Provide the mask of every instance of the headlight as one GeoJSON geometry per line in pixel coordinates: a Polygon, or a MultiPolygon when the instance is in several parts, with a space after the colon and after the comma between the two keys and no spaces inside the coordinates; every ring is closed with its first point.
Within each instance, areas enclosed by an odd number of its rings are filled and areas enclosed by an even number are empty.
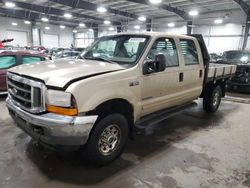
{"type": "Polygon", "coordinates": [[[52,90],[48,90],[47,93],[47,111],[59,114],[65,115],[74,116],[78,114],[76,103],[74,98],[71,93],[67,93],[63,91],[52,90]]]}
{"type": "Polygon", "coordinates": [[[47,104],[56,106],[65,107],[70,107],[71,105],[71,95],[72,94],[61,91],[52,90],[48,90],[47,93],[47,104]]]}

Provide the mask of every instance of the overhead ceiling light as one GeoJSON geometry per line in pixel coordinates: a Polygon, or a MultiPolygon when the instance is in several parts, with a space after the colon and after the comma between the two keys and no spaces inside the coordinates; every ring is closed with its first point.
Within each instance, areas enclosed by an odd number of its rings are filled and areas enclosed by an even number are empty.
{"type": "Polygon", "coordinates": [[[62,29],[63,29],[67,28],[63,25],[60,25],[61,30],[62,29]]]}
{"type": "Polygon", "coordinates": [[[14,26],[17,26],[18,24],[14,22],[10,23],[14,26]]]}
{"type": "Polygon", "coordinates": [[[154,4],[158,4],[162,2],[162,0],[149,0],[150,2],[150,3],[154,4]]]}
{"type": "Polygon", "coordinates": [[[142,22],[146,21],[146,17],[145,16],[142,16],[138,17],[139,22],[140,21],[144,21],[142,22]]]}
{"type": "Polygon", "coordinates": [[[27,20],[25,20],[24,23],[28,25],[32,23],[31,22],[27,20]]]}
{"type": "Polygon", "coordinates": [[[106,20],[105,19],[104,24],[108,25],[112,23],[110,22],[112,21],[106,20]]]}
{"type": "Polygon", "coordinates": [[[192,16],[196,16],[200,13],[196,10],[191,10],[190,12],[189,10],[189,15],[192,16]]]}
{"type": "Polygon", "coordinates": [[[85,27],[86,25],[83,23],[79,23],[80,28],[81,27],[85,27]]]}
{"type": "Polygon", "coordinates": [[[175,23],[171,22],[173,23],[168,23],[168,27],[174,27],[175,25],[175,23]]]}
{"type": "Polygon", "coordinates": [[[104,7],[99,7],[98,6],[97,11],[101,13],[107,12],[107,9],[104,7]]]}
{"type": "Polygon", "coordinates": [[[44,17],[43,18],[42,16],[41,21],[46,22],[50,21],[49,20],[48,18],[44,17]]]}
{"type": "Polygon", "coordinates": [[[109,27],[109,31],[114,31],[115,30],[114,27],[109,27]]]}
{"type": "Polygon", "coordinates": [[[69,19],[72,18],[72,14],[68,13],[66,13],[65,12],[64,17],[69,19]]]}
{"type": "Polygon", "coordinates": [[[77,33],[77,29],[76,31],[74,28],[73,33],[77,33]]]}
{"type": "Polygon", "coordinates": [[[139,25],[135,25],[134,28],[135,29],[139,30],[140,28],[140,26],[139,25]]]}
{"type": "Polygon", "coordinates": [[[46,30],[50,30],[50,27],[46,26],[45,28],[46,30]]]}
{"type": "Polygon", "coordinates": [[[214,20],[214,23],[217,24],[222,24],[223,22],[223,20],[221,19],[218,19],[214,20]]]}
{"type": "Polygon", "coordinates": [[[5,2],[5,6],[8,8],[14,8],[16,6],[15,3],[11,2],[7,1],[9,2],[5,2]]]}

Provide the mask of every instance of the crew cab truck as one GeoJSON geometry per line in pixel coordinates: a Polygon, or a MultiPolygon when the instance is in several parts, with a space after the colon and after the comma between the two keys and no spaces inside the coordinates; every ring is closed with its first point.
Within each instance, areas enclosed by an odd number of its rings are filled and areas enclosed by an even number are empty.
{"type": "Polygon", "coordinates": [[[134,127],[144,119],[148,119],[164,109],[170,109],[187,104],[200,97],[203,98],[203,104],[204,110],[210,113],[215,112],[220,105],[221,97],[225,96],[225,82],[232,77],[236,69],[235,65],[219,65],[209,64],[209,55],[201,35],[192,36],[172,35],[151,32],[142,34],[134,33],[126,33],[101,37],[83,52],[77,60],[62,59],[29,65],[23,65],[12,68],[8,72],[8,97],[6,101],[10,114],[18,126],[33,138],[42,144],[56,149],[65,146],[75,149],[83,145],[91,162],[100,165],[106,164],[117,158],[124,149],[126,142],[134,127]]]}

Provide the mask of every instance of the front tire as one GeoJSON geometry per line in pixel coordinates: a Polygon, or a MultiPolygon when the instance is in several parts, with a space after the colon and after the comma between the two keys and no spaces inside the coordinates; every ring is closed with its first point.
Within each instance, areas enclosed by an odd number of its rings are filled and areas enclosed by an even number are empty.
{"type": "Polygon", "coordinates": [[[119,114],[112,114],[105,117],[98,122],[92,132],[90,136],[90,138],[87,145],[87,154],[89,159],[93,164],[100,165],[105,165],[111,162],[120,156],[126,144],[128,138],[129,132],[129,127],[128,123],[126,119],[123,115],[119,114]]]}
{"type": "Polygon", "coordinates": [[[220,105],[222,96],[222,90],[220,86],[216,86],[218,87],[214,87],[210,88],[207,90],[203,99],[203,108],[206,112],[211,113],[213,113],[217,111],[220,105]]]}

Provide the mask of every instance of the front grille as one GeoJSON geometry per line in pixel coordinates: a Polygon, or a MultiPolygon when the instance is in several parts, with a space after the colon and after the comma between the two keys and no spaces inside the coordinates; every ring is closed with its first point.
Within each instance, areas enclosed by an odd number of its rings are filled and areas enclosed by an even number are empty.
{"type": "Polygon", "coordinates": [[[46,88],[44,84],[41,82],[35,81],[15,74],[9,73],[7,73],[7,77],[8,93],[10,98],[14,101],[16,105],[23,109],[32,113],[40,113],[44,111],[45,111],[45,100],[44,100],[46,88]]]}

